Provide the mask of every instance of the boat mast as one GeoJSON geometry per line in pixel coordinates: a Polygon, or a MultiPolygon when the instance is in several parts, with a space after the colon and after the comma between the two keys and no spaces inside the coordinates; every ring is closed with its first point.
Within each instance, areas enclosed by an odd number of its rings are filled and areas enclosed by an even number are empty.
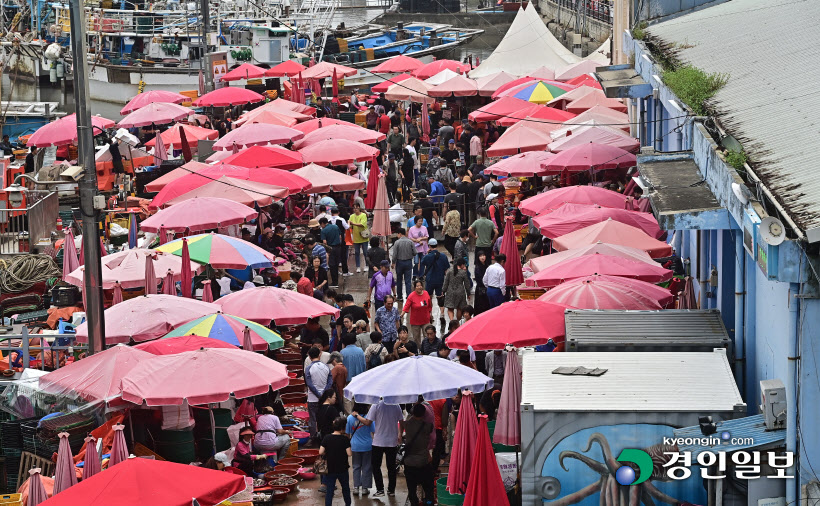
{"type": "Polygon", "coordinates": [[[202,34],[201,45],[201,57],[200,64],[205,80],[206,92],[214,89],[213,72],[209,65],[205,65],[208,63],[207,52],[208,45],[207,41],[208,37],[209,19],[209,0],[201,0],[201,30],[202,34]]]}

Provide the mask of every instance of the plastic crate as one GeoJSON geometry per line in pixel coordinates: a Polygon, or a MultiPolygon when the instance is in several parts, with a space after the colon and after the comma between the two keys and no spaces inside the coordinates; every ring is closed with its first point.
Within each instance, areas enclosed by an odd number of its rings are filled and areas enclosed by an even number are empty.
{"type": "Polygon", "coordinates": [[[22,499],[22,495],[16,493],[14,494],[10,494],[0,495],[0,505],[5,506],[23,506],[22,499]]]}

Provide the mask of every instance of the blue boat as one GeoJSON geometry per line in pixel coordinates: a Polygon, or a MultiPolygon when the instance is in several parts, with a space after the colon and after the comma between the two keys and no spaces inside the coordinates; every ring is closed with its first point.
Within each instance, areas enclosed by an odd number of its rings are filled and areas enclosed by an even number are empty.
{"type": "Polygon", "coordinates": [[[59,117],[64,115],[65,113],[55,111],[59,104],[56,102],[36,102],[14,101],[3,101],[0,105],[4,118],[2,125],[2,135],[9,135],[11,141],[15,142],[19,136],[31,134],[41,127],[59,117]]]}

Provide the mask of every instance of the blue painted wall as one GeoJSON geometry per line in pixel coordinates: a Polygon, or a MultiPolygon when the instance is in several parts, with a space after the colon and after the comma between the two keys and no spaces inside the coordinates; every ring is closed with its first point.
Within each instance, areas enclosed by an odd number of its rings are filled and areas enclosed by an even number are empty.
{"type": "Polygon", "coordinates": [[[801,481],[804,483],[812,479],[818,479],[817,475],[820,471],[820,431],[816,430],[816,424],[820,417],[820,338],[820,300],[814,299],[803,299],[801,309],[801,316],[798,327],[798,337],[800,344],[801,367],[800,372],[800,390],[798,410],[799,421],[802,428],[798,434],[798,447],[800,455],[800,467],[801,481]]]}

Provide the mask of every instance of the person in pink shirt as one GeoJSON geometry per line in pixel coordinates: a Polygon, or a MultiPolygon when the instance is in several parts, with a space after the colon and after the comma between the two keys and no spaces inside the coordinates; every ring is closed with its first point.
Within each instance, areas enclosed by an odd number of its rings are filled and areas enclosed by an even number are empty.
{"type": "Polygon", "coordinates": [[[414,219],[414,226],[410,227],[407,234],[408,238],[415,243],[416,250],[416,254],[414,258],[413,274],[416,278],[419,274],[418,266],[421,259],[428,251],[428,246],[429,234],[427,228],[423,224],[424,217],[420,216],[416,216],[414,219]]]}
{"type": "Polygon", "coordinates": [[[483,144],[482,139],[476,131],[470,139],[469,144],[469,151],[471,158],[471,163],[476,163],[476,157],[483,157],[483,144]]]}

